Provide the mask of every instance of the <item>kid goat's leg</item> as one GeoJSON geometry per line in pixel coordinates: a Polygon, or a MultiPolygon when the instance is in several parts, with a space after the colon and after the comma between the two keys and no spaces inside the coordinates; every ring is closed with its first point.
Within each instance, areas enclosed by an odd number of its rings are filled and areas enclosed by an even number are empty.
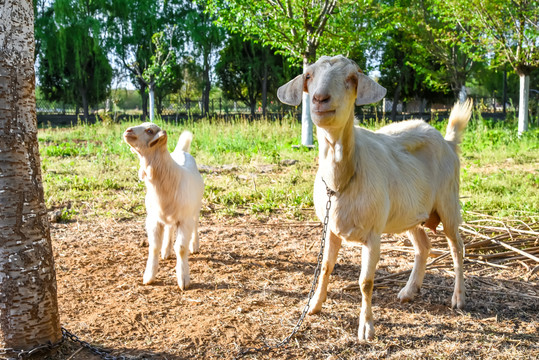
{"type": "Polygon", "coordinates": [[[375,270],[380,256],[380,236],[372,234],[368,239],[365,245],[363,245],[362,249],[361,272],[359,280],[359,284],[362,295],[362,302],[358,332],[358,339],[361,341],[374,339],[374,334],[375,336],[372,308],[372,295],[373,291],[375,270]]]}
{"type": "Polygon", "coordinates": [[[164,225],[152,219],[147,218],[146,223],[147,232],[148,236],[149,248],[149,254],[147,262],[145,271],[143,277],[143,284],[148,284],[152,283],[155,279],[158,270],[159,254],[161,247],[163,239],[164,225]]]}
{"type": "Polygon", "coordinates": [[[321,271],[317,288],[315,293],[310,302],[309,310],[308,314],[312,315],[321,311],[322,305],[326,300],[327,296],[327,288],[330,275],[334,268],[341,245],[342,240],[330,231],[329,230],[326,239],[326,244],[323,257],[321,271]]]}
{"type": "Polygon", "coordinates": [[[421,287],[424,278],[427,259],[430,253],[431,243],[429,238],[424,230],[420,226],[408,231],[408,235],[414,247],[415,252],[415,256],[413,268],[407,283],[401,290],[398,295],[398,299],[402,302],[411,301],[419,291],[421,287]]]}
{"type": "Polygon", "coordinates": [[[177,281],[181,290],[186,290],[189,286],[190,280],[188,260],[189,250],[189,242],[192,237],[195,226],[193,219],[188,218],[177,226],[177,238],[174,247],[177,259],[176,269],[177,281]]]}
{"type": "Polygon", "coordinates": [[[199,213],[198,211],[194,218],[194,229],[193,234],[190,241],[189,246],[190,253],[193,254],[198,252],[200,247],[199,242],[198,227],[199,217],[199,213]]]}
{"type": "Polygon", "coordinates": [[[168,259],[171,255],[174,242],[175,234],[175,230],[176,226],[174,226],[166,225],[164,229],[163,242],[161,249],[161,259],[168,259]]]}

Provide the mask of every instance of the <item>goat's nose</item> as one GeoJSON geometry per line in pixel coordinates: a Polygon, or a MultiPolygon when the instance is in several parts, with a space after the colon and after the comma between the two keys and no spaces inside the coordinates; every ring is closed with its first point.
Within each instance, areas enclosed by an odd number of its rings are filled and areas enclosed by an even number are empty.
{"type": "Polygon", "coordinates": [[[318,93],[318,92],[313,95],[313,102],[316,103],[325,103],[329,101],[331,97],[331,95],[327,93],[318,93]]]}
{"type": "Polygon", "coordinates": [[[132,128],[129,128],[125,130],[126,133],[130,133],[133,132],[132,128]]]}

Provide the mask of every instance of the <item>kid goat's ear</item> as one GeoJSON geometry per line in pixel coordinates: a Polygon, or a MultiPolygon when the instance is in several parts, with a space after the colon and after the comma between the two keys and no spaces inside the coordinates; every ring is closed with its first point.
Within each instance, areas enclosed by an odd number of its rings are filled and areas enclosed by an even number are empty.
{"type": "Polygon", "coordinates": [[[165,142],[165,144],[167,139],[167,135],[166,131],[162,130],[160,130],[152,139],[149,143],[149,147],[152,147],[156,145],[161,142],[165,142]]]}
{"type": "Polygon", "coordinates": [[[380,101],[386,94],[387,90],[383,87],[367,76],[361,73],[358,73],[357,98],[355,102],[356,106],[374,103],[380,101]]]}
{"type": "Polygon", "coordinates": [[[280,101],[286,104],[294,106],[298,106],[302,102],[303,88],[303,75],[299,75],[295,77],[295,78],[279,88],[277,91],[277,95],[280,101]]]}

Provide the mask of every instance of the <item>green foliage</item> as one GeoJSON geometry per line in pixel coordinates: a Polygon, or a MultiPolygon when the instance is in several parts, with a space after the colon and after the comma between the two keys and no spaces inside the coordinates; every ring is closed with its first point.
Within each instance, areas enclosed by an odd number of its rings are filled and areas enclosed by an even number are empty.
{"type": "Polygon", "coordinates": [[[274,48],[297,64],[313,63],[316,59],[317,51],[324,54],[347,53],[356,46],[363,25],[357,18],[368,19],[370,14],[368,12],[369,6],[364,5],[361,12],[357,11],[357,2],[330,0],[301,0],[275,3],[263,1],[238,1],[206,0],[209,10],[216,14],[218,22],[233,32],[242,34],[244,36],[274,48]]]}
{"type": "Polygon", "coordinates": [[[536,0],[518,0],[510,4],[505,0],[491,0],[487,1],[475,0],[465,1],[452,0],[443,2],[449,13],[462,24],[467,24],[467,31],[470,36],[483,49],[483,53],[488,53],[494,55],[489,58],[490,66],[495,67],[505,64],[510,64],[517,73],[528,75],[531,71],[539,66],[539,53],[538,48],[539,44],[537,40],[539,36],[539,7],[536,0]]]}
{"type": "Polygon", "coordinates": [[[106,98],[112,77],[112,69],[106,56],[107,52],[102,41],[103,34],[102,30],[103,24],[99,16],[104,5],[100,1],[88,3],[77,0],[56,0],[52,7],[45,8],[36,21],[39,25],[36,35],[40,44],[39,60],[40,64],[38,74],[42,92],[48,100],[74,103],[83,108],[85,117],[88,118],[88,106],[94,106],[106,98]]]}
{"type": "MultiPolygon", "coordinates": [[[[231,35],[227,40],[225,47],[220,53],[220,59],[216,66],[215,70],[219,80],[220,86],[227,99],[234,100],[238,100],[250,105],[252,115],[254,115],[257,103],[262,101],[265,106],[268,93],[272,94],[276,93],[278,86],[287,81],[282,74],[285,61],[282,56],[276,55],[267,47],[249,40],[243,40],[239,35],[231,35]]],[[[277,100],[274,95],[273,99],[277,100]]]]}

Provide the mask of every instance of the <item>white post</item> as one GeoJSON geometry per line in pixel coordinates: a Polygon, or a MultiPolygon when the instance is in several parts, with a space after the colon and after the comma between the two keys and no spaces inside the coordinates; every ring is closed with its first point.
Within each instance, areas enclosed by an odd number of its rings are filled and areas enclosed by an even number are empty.
{"type": "Polygon", "coordinates": [[[313,146],[313,124],[310,115],[310,107],[309,94],[303,91],[302,102],[302,137],[301,142],[303,146],[313,146]]]}
{"type": "Polygon", "coordinates": [[[150,112],[149,114],[150,118],[150,122],[153,122],[154,118],[154,95],[153,86],[150,85],[149,90],[149,104],[150,112]]]}
{"type": "Polygon", "coordinates": [[[520,80],[519,105],[518,133],[520,135],[528,130],[528,110],[529,88],[529,75],[519,74],[520,80]]]}

